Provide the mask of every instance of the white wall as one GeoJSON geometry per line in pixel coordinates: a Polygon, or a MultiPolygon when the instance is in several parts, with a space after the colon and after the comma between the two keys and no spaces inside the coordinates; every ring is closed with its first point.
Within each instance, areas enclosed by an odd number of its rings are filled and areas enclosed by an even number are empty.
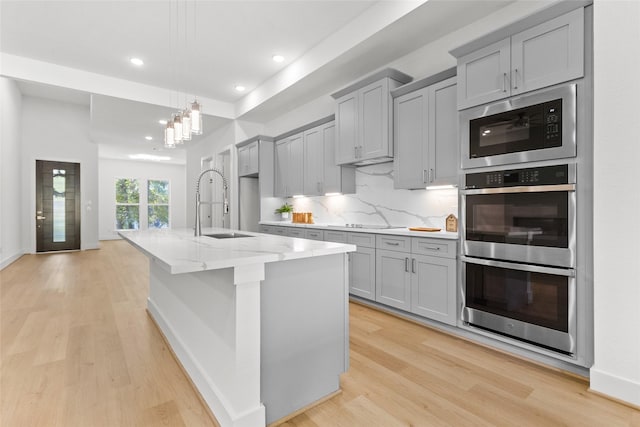
{"type": "Polygon", "coordinates": [[[21,121],[22,97],[17,86],[14,81],[0,77],[0,225],[0,269],[11,263],[25,252],[20,233],[22,225],[22,217],[20,209],[21,199],[19,180],[21,173],[20,149],[21,145],[21,121]]]}
{"type": "MultiPolygon", "coordinates": [[[[141,200],[146,192],[144,188],[147,179],[166,180],[170,181],[170,202],[169,207],[171,228],[186,228],[186,165],[180,165],[110,159],[99,159],[99,183],[100,199],[99,236],[100,240],[119,239],[115,227],[115,178],[135,178],[140,180],[141,200]]],[[[141,229],[144,226],[141,217],[141,229]]]]}
{"type": "Polygon", "coordinates": [[[594,4],[594,101],[595,105],[594,118],[594,196],[595,200],[594,217],[594,269],[595,363],[591,371],[591,385],[592,389],[640,406],[640,311],[637,306],[640,299],[640,222],[637,218],[640,207],[640,194],[634,172],[640,163],[640,115],[637,104],[640,97],[640,58],[637,53],[640,42],[640,1],[625,1],[597,0],[594,4]]]}
{"type": "Polygon", "coordinates": [[[81,249],[91,249],[98,248],[98,219],[99,211],[98,188],[98,146],[89,140],[89,107],[30,97],[23,97],[22,108],[22,154],[21,189],[22,197],[21,208],[24,221],[22,232],[23,243],[27,251],[35,253],[36,245],[34,221],[29,220],[35,216],[35,160],[49,160],[81,163],[81,249]]]}

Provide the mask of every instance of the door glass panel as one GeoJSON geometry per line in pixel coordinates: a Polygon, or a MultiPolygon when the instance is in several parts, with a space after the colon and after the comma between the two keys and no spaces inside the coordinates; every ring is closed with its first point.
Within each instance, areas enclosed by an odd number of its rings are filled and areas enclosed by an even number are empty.
{"type": "Polygon", "coordinates": [[[65,216],[66,204],[66,171],[61,169],[53,169],[53,242],[65,242],[66,240],[65,216]]]}

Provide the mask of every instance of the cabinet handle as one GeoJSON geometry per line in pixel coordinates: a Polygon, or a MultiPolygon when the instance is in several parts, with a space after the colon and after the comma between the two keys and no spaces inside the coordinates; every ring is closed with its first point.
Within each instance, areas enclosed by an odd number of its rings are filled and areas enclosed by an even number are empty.
{"type": "Polygon", "coordinates": [[[507,73],[505,73],[507,72],[503,73],[503,92],[507,93],[506,87],[507,77],[507,73]]]}
{"type": "Polygon", "coordinates": [[[439,251],[440,249],[440,247],[433,247],[425,246],[424,248],[428,250],[439,251]]]}
{"type": "Polygon", "coordinates": [[[416,259],[414,258],[412,258],[412,273],[416,273],[416,259]]]}
{"type": "Polygon", "coordinates": [[[399,242],[384,242],[388,245],[397,246],[399,246],[399,242]]]}
{"type": "Polygon", "coordinates": [[[514,89],[517,90],[518,88],[517,84],[518,80],[518,70],[519,69],[515,68],[514,85],[514,89]]]}
{"type": "Polygon", "coordinates": [[[425,168],[423,171],[423,183],[426,183],[427,182],[426,177],[427,170],[425,168]]]}
{"type": "Polygon", "coordinates": [[[432,183],[433,181],[433,169],[429,169],[429,182],[432,183]]]}
{"type": "Polygon", "coordinates": [[[408,256],[406,259],[405,257],[405,272],[409,272],[409,268],[408,266],[409,260],[408,256]]]}
{"type": "Polygon", "coordinates": [[[358,158],[358,147],[356,146],[354,146],[354,158],[358,158]]]}

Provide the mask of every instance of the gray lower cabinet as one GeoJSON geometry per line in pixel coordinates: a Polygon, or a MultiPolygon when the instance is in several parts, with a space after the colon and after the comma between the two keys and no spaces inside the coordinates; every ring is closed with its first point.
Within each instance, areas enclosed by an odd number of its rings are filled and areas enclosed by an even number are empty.
{"type": "Polygon", "coordinates": [[[454,259],[412,254],[411,269],[411,312],[440,322],[452,325],[456,325],[456,289],[455,285],[456,263],[454,259]]]}
{"type": "Polygon", "coordinates": [[[371,300],[375,300],[376,266],[376,251],[375,247],[376,235],[365,233],[356,233],[352,232],[347,234],[347,243],[354,244],[357,246],[357,251],[349,253],[349,292],[354,295],[371,300]]]}
{"type": "Polygon", "coordinates": [[[269,234],[276,234],[275,231],[276,226],[262,224],[260,225],[259,226],[259,231],[260,233],[269,234]]]}
{"type": "Polygon", "coordinates": [[[285,235],[289,237],[305,238],[305,232],[306,230],[304,228],[286,227],[285,226],[286,230],[285,235]]]}
{"type": "Polygon", "coordinates": [[[324,239],[324,230],[308,229],[306,230],[305,231],[305,237],[306,239],[323,241],[324,239]]]}
{"type": "Polygon", "coordinates": [[[456,325],[456,242],[424,238],[378,235],[376,244],[377,248],[376,263],[376,301],[394,307],[431,319],[451,325],[456,325]]]}
{"type": "Polygon", "coordinates": [[[410,257],[410,253],[378,249],[376,256],[376,301],[402,310],[409,311],[411,307],[411,276],[409,272],[410,257]]]}

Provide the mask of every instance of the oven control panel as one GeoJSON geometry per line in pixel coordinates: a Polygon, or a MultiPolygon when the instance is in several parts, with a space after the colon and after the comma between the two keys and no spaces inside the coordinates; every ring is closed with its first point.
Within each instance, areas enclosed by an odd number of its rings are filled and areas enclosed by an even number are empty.
{"type": "Polygon", "coordinates": [[[532,168],[507,170],[466,174],[465,189],[472,189],[523,186],[564,184],[569,183],[568,165],[560,165],[532,168]]]}
{"type": "Polygon", "coordinates": [[[543,114],[545,138],[545,146],[554,146],[554,142],[561,140],[562,126],[562,98],[543,104],[543,114]]]}

